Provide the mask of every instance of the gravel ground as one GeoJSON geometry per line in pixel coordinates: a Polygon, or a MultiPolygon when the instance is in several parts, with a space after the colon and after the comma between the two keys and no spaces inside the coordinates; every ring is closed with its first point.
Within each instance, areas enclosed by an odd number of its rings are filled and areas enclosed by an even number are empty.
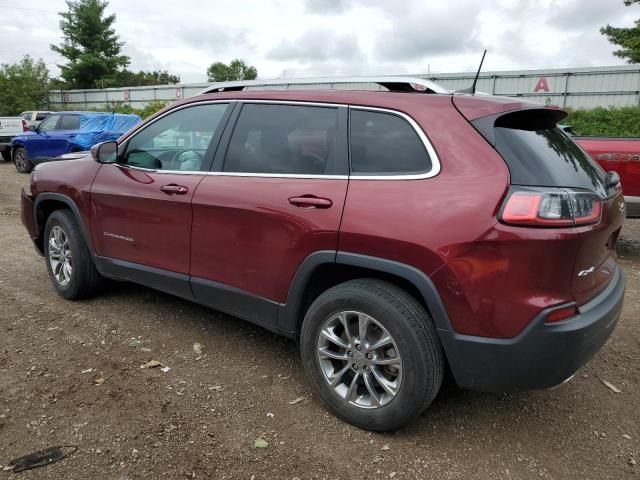
{"type": "Polygon", "coordinates": [[[568,383],[554,390],[506,395],[487,395],[446,387],[428,411],[407,428],[393,434],[375,434],[354,428],[332,417],[312,394],[294,344],[242,321],[146,288],[124,283],[111,285],[96,299],[72,303],[59,298],[50,285],[42,258],[38,256],[19,220],[19,188],[28,182],[28,176],[18,174],[12,165],[0,162],[0,359],[0,465],[6,465],[10,459],[51,446],[77,445],[77,452],[56,464],[16,474],[0,469],[0,478],[49,479],[225,478],[230,479],[386,479],[548,478],[567,479],[639,478],[640,468],[640,335],[638,327],[640,276],[640,221],[627,221],[618,250],[628,280],[624,313],[616,332],[600,353],[568,383]],[[169,369],[139,367],[153,359],[169,369]],[[253,448],[257,437],[268,441],[267,449],[253,448]],[[606,380],[622,391],[616,394],[601,381],[606,380]]]}

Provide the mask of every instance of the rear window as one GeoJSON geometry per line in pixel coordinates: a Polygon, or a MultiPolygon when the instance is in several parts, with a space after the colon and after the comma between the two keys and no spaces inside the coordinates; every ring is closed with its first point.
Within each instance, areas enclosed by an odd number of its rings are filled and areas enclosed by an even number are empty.
{"type": "Polygon", "coordinates": [[[540,186],[567,187],[588,189],[604,197],[607,197],[606,174],[572,139],[556,126],[558,112],[543,110],[525,110],[501,116],[495,122],[493,133],[495,147],[507,163],[511,177],[511,183],[517,185],[540,186]]]}
{"type": "Polygon", "coordinates": [[[353,175],[384,175],[417,174],[431,170],[431,161],[424,145],[414,128],[403,118],[395,114],[352,109],[350,113],[350,132],[351,170],[353,175]]]}
{"type": "Polygon", "coordinates": [[[80,116],[76,115],[63,115],[58,125],[57,130],[76,130],[80,128],[80,116]]]}

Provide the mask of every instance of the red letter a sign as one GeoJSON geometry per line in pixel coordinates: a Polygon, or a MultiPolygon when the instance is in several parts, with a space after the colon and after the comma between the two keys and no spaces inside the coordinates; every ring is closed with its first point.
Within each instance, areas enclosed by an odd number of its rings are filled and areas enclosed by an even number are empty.
{"type": "Polygon", "coordinates": [[[545,77],[540,77],[534,89],[534,93],[540,91],[549,92],[549,89],[547,81],[545,77]]]}

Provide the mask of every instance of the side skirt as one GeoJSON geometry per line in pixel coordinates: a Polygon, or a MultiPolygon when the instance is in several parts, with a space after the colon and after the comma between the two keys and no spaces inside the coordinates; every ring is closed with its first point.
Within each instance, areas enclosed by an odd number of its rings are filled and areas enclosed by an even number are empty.
{"type": "Polygon", "coordinates": [[[116,280],[130,281],[212,308],[253,323],[273,332],[292,338],[294,333],[278,327],[277,322],[278,311],[280,304],[237,288],[208,280],[121,260],[106,257],[94,256],[96,267],[103,276],[116,280]]]}

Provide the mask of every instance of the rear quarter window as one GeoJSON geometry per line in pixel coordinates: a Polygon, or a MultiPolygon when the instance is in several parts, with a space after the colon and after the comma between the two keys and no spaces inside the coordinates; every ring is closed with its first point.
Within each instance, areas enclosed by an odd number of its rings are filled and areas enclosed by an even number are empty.
{"type": "Polygon", "coordinates": [[[430,171],[432,167],[432,162],[424,144],[414,128],[407,120],[396,114],[375,111],[352,109],[350,113],[350,133],[351,171],[353,175],[395,175],[418,174],[430,171]]]}

